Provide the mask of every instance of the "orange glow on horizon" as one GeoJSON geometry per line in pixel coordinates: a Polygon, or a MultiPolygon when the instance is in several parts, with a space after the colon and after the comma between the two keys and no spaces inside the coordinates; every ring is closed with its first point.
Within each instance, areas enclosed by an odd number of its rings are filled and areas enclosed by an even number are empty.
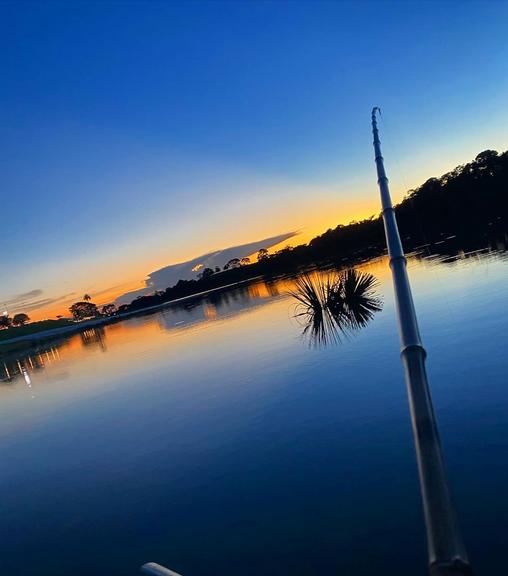
{"type": "MultiPolygon", "coordinates": [[[[285,210],[284,217],[279,219],[278,231],[294,229],[301,230],[297,235],[270,248],[270,254],[288,245],[293,247],[302,244],[306,244],[315,237],[340,224],[347,224],[353,221],[359,221],[379,212],[377,196],[368,199],[356,198],[354,202],[346,202],[337,196],[329,202],[325,211],[322,202],[313,203],[310,199],[307,206],[291,206],[285,210]]],[[[115,300],[121,294],[145,287],[144,280],[150,272],[169,265],[185,261],[185,256],[169,261],[162,252],[156,255],[152,252],[151,256],[116,263],[114,268],[104,266],[98,271],[94,270],[95,274],[101,278],[101,283],[95,287],[81,290],[91,294],[93,302],[100,307],[115,300]],[[121,284],[122,278],[131,278],[121,284]]],[[[29,312],[32,321],[37,321],[58,316],[69,317],[69,308],[72,303],[82,300],[80,292],[76,290],[77,295],[29,312]]],[[[261,221],[255,225],[257,237],[276,235],[277,231],[266,229],[261,221]]],[[[240,238],[238,244],[248,242],[249,238],[240,238]]],[[[188,259],[196,258],[196,252],[188,254],[188,259]]],[[[249,256],[255,262],[256,253],[249,256]]]]}

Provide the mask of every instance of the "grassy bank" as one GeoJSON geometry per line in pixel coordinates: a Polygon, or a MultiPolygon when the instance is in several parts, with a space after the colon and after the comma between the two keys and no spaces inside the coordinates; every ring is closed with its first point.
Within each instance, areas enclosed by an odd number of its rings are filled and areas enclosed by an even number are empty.
{"type": "Polygon", "coordinates": [[[23,325],[25,326],[13,327],[2,330],[0,330],[0,342],[37,333],[43,331],[70,326],[75,324],[69,320],[61,319],[54,320],[50,319],[23,325]]]}

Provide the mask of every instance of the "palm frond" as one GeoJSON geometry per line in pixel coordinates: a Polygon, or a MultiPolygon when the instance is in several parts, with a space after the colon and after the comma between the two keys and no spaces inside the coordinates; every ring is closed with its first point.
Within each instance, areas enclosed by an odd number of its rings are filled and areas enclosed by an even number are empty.
{"type": "Polygon", "coordinates": [[[340,342],[342,336],[347,336],[351,332],[364,326],[373,318],[374,314],[382,309],[382,302],[375,292],[378,282],[376,278],[370,274],[353,269],[348,269],[337,274],[317,275],[304,274],[295,279],[295,288],[289,292],[298,302],[294,316],[302,321],[304,325],[303,335],[310,338],[310,343],[317,346],[340,342]]]}

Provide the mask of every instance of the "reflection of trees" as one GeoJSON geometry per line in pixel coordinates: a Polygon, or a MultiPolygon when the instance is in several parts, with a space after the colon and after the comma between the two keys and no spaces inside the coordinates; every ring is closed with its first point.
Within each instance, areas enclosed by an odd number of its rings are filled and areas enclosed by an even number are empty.
{"type": "Polygon", "coordinates": [[[184,326],[229,317],[256,307],[272,298],[280,294],[280,290],[275,286],[276,280],[269,286],[259,280],[251,283],[246,283],[225,289],[215,291],[183,302],[175,303],[161,311],[158,317],[161,327],[168,330],[179,329],[184,326]]]}
{"type": "MultiPolygon", "coordinates": [[[[0,357],[0,380],[5,383],[10,383],[19,378],[24,378],[27,383],[30,379],[30,374],[34,372],[40,371],[60,360],[60,349],[69,345],[70,340],[66,338],[64,339],[56,340],[51,344],[47,344],[34,349],[32,348],[22,352],[6,354],[0,357]]],[[[103,327],[94,327],[79,333],[79,337],[83,345],[89,348],[95,346],[106,352],[106,342],[105,331],[103,327]]],[[[77,334],[71,338],[78,338],[77,334]]]]}
{"type": "Polygon", "coordinates": [[[219,307],[224,304],[226,300],[225,301],[226,296],[219,291],[215,292],[213,292],[206,296],[206,297],[205,301],[209,303],[211,305],[215,307],[219,307]]]}
{"type": "Polygon", "coordinates": [[[315,275],[304,274],[295,280],[296,287],[290,292],[298,302],[295,316],[303,322],[303,335],[310,338],[310,344],[317,346],[340,342],[342,336],[364,327],[382,307],[381,299],[374,293],[378,282],[373,275],[353,269],[348,269],[337,274],[315,275]]]}
{"type": "Polygon", "coordinates": [[[274,281],[266,281],[265,284],[268,294],[272,297],[278,296],[280,293],[278,286],[278,283],[274,281]]]}
{"type": "Polygon", "coordinates": [[[505,232],[492,230],[489,237],[479,235],[482,237],[475,236],[473,231],[466,239],[464,236],[452,235],[444,237],[440,242],[434,243],[428,243],[416,248],[410,255],[418,259],[431,260],[436,263],[443,264],[449,264],[457,262],[459,260],[465,260],[473,258],[478,260],[486,255],[494,255],[503,257],[508,247],[508,234],[505,232]]]}
{"type": "MultiPolygon", "coordinates": [[[[172,330],[202,322],[207,322],[235,316],[256,308],[287,292],[287,280],[274,280],[270,282],[257,281],[239,286],[214,292],[173,305],[157,313],[156,317],[163,329],[172,330]]],[[[116,330],[120,325],[111,324],[106,329],[99,326],[87,329],[71,337],[64,337],[42,346],[34,350],[33,348],[0,357],[0,380],[8,383],[20,378],[26,378],[25,374],[41,370],[60,359],[59,349],[68,345],[72,341],[79,344],[80,339],[83,346],[89,348],[97,347],[106,352],[106,331],[116,330]]],[[[361,312],[367,307],[360,297],[356,306],[356,327],[353,321],[348,329],[353,329],[362,325],[370,320],[368,312],[361,312]]],[[[360,292],[369,292],[364,288],[359,287],[350,281],[344,283],[345,290],[349,295],[347,299],[350,309],[354,311],[355,296],[360,292]]],[[[314,330],[318,335],[322,325],[317,322],[314,327],[306,328],[307,332],[314,330]]],[[[324,315],[323,322],[329,322],[324,315]]],[[[137,322],[133,317],[129,322],[137,322]]],[[[343,314],[339,314],[343,320],[343,314]]]]}
{"type": "Polygon", "coordinates": [[[4,382],[8,383],[12,382],[22,376],[27,382],[29,379],[29,374],[36,371],[42,370],[48,365],[60,360],[60,354],[57,347],[52,346],[50,348],[33,351],[17,356],[7,356],[0,361],[0,379],[4,382]]]}
{"type": "Polygon", "coordinates": [[[107,351],[105,339],[105,333],[104,328],[100,327],[94,327],[80,332],[81,339],[84,346],[98,346],[103,352],[107,351]]]}
{"type": "Polygon", "coordinates": [[[239,286],[233,291],[232,296],[233,300],[241,302],[243,304],[247,304],[253,299],[251,293],[249,284],[244,284],[239,286]]]}

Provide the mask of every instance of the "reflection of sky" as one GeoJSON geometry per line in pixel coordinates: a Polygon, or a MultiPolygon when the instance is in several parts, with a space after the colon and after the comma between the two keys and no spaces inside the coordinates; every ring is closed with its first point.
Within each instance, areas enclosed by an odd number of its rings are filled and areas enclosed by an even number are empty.
{"type": "MultiPolygon", "coordinates": [[[[484,148],[506,148],[506,3],[454,3],[386,4],[354,3],[292,4],[289,9],[284,3],[149,3],[86,3],[75,6],[45,2],[29,6],[2,3],[2,92],[0,152],[4,249],[2,256],[4,271],[0,300],[38,288],[48,300],[73,293],[103,292],[104,300],[139,286],[149,271],[213,250],[303,227],[302,241],[339,223],[379,211],[368,116],[374,103],[385,111],[381,126],[394,196],[469,159],[484,148]]],[[[67,307],[56,303],[44,311],[54,313],[67,307]]]]}
{"type": "MultiPolygon", "coordinates": [[[[30,389],[23,374],[0,386],[0,456],[5,464],[0,480],[2,502],[0,554],[5,572],[13,572],[24,549],[24,574],[91,574],[99,564],[113,576],[134,573],[140,563],[155,559],[185,574],[201,574],[211,565],[218,574],[295,574],[302,565],[308,573],[372,575],[372,557],[379,573],[406,576],[408,562],[415,566],[414,575],[425,574],[424,538],[410,426],[398,349],[390,276],[385,258],[363,266],[379,279],[384,308],[367,327],[335,348],[309,349],[301,339],[299,326],[294,320],[294,301],[285,294],[289,283],[257,284],[201,301],[198,305],[166,310],[105,327],[103,332],[74,336],[39,352],[45,367],[29,369],[30,389]]],[[[442,265],[430,259],[410,261],[410,272],[424,340],[429,353],[429,372],[455,495],[472,557],[488,574],[504,559],[504,534],[501,523],[508,513],[506,450],[507,446],[505,333],[508,327],[504,312],[508,299],[508,263],[493,254],[442,265]]],[[[11,356],[9,365],[30,365],[25,355],[11,356]]]]}
{"type": "MultiPolygon", "coordinates": [[[[295,289],[291,279],[281,279],[267,282],[261,280],[241,285],[234,289],[228,289],[164,308],[160,311],[103,327],[89,329],[79,334],[50,342],[34,351],[7,354],[1,362],[0,376],[6,382],[25,377],[24,373],[50,369],[63,358],[72,362],[85,359],[87,354],[97,349],[107,352],[112,344],[121,361],[124,352],[116,347],[128,344],[137,349],[141,340],[156,346],[165,346],[164,331],[178,332],[180,338],[186,331],[199,332],[211,322],[228,323],[240,315],[248,314],[245,321],[249,327],[256,322],[256,313],[260,307],[290,302],[289,292],[295,289]]],[[[460,253],[456,256],[420,255],[409,260],[409,269],[421,322],[438,323],[450,320],[455,310],[462,316],[470,305],[470,300],[474,297],[481,299],[483,295],[495,294],[499,283],[505,274],[505,252],[498,253],[487,250],[481,250],[467,254],[460,253]],[[477,265],[481,265],[484,278],[479,278],[477,265]],[[484,286],[485,277],[493,282],[484,286]]],[[[363,263],[359,268],[373,274],[388,292],[392,276],[385,257],[363,263]]],[[[468,311],[474,317],[476,309],[468,311]]]]}

